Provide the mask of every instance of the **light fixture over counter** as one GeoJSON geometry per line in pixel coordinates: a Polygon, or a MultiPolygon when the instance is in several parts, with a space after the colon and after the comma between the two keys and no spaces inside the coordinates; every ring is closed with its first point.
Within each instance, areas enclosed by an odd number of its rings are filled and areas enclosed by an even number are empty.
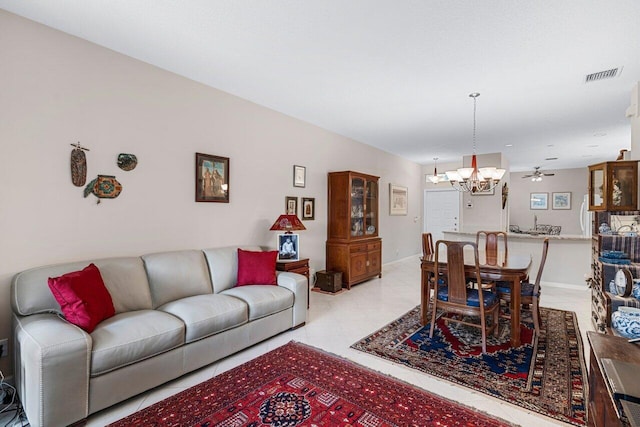
{"type": "Polygon", "coordinates": [[[477,97],[481,95],[476,92],[469,95],[474,100],[473,127],[473,151],[471,163],[471,167],[464,168],[460,168],[454,171],[448,171],[444,174],[453,187],[460,191],[472,193],[484,192],[489,191],[496,187],[505,173],[505,169],[493,167],[486,167],[478,168],[476,154],[476,107],[477,97]]]}
{"type": "Polygon", "coordinates": [[[433,175],[427,175],[426,178],[427,182],[430,182],[434,184],[438,184],[439,182],[443,182],[448,181],[448,180],[445,174],[438,174],[437,169],[437,163],[438,157],[434,157],[434,171],[433,175]]]}

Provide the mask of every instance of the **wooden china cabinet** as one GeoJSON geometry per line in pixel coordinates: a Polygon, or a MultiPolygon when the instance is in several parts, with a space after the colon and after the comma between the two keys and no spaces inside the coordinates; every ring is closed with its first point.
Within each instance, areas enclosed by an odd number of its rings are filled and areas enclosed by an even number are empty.
{"type": "Polygon", "coordinates": [[[328,236],[326,244],[326,270],[342,272],[343,284],[348,290],[353,285],[372,278],[376,276],[381,277],[381,239],[378,235],[379,231],[379,191],[378,187],[379,177],[351,171],[333,172],[328,174],[328,236]]]}
{"type": "MultiPolygon", "coordinates": [[[[611,327],[611,314],[623,305],[635,306],[624,297],[612,294],[609,289],[609,282],[614,278],[617,271],[622,269],[629,270],[633,278],[640,278],[640,239],[635,228],[627,226],[616,228],[612,219],[614,215],[619,219],[628,218],[625,223],[638,222],[640,215],[638,208],[638,161],[614,161],[589,165],[589,210],[593,211],[592,222],[592,279],[591,283],[592,299],[592,322],[597,332],[614,333],[611,327]],[[603,253],[615,250],[628,254],[629,264],[622,264],[602,257],[603,253]],[[601,232],[600,224],[610,225],[614,230],[601,232]]],[[[636,302],[631,296],[630,301],[636,302]]]]}

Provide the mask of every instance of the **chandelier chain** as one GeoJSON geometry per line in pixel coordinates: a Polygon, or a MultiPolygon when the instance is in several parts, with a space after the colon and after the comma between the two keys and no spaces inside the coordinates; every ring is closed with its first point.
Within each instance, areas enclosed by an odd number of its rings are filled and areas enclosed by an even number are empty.
{"type": "Polygon", "coordinates": [[[474,103],[473,123],[473,154],[476,154],[476,105],[477,97],[473,97],[474,103]]]}

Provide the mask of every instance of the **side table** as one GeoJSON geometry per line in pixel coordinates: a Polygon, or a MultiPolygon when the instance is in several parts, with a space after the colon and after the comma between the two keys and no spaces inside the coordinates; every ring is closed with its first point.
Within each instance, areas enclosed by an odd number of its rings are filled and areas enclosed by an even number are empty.
{"type": "Polygon", "coordinates": [[[277,271],[291,272],[296,273],[303,275],[307,278],[307,294],[308,297],[307,306],[308,309],[310,300],[309,294],[310,276],[309,261],[308,257],[303,259],[292,261],[277,261],[276,266],[277,271]]]}

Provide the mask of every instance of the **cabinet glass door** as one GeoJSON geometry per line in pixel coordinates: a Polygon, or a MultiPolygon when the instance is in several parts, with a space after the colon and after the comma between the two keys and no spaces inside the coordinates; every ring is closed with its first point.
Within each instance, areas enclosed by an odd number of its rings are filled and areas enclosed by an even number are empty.
{"type": "Polygon", "coordinates": [[[602,206],[604,202],[604,169],[595,169],[590,171],[590,208],[598,207],[602,206]]]}
{"type": "Polygon", "coordinates": [[[367,181],[366,188],[366,206],[365,229],[365,234],[371,236],[377,235],[378,229],[378,201],[377,199],[378,195],[377,182],[367,181]]]}
{"type": "Polygon", "coordinates": [[[611,176],[610,180],[611,184],[611,205],[615,208],[628,208],[635,209],[635,196],[637,176],[637,172],[635,167],[626,163],[622,163],[619,165],[614,163],[611,169],[611,176]]]}
{"type": "Polygon", "coordinates": [[[351,236],[355,237],[364,235],[365,197],[365,180],[361,178],[353,177],[351,183],[351,236]]]}

